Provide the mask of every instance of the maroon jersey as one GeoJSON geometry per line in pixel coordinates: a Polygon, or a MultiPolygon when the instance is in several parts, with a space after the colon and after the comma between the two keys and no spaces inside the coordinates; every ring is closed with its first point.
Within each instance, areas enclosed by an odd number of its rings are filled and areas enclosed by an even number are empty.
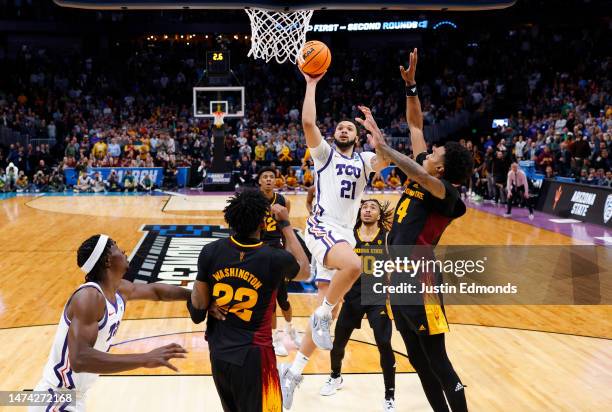
{"type": "MultiPolygon", "coordinates": [[[[452,220],[461,217],[466,211],[466,207],[460,198],[459,191],[448,180],[440,179],[446,188],[445,199],[439,199],[432,195],[415,182],[409,181],[395,209],[393,225],[388,238],[388,245],[436,245],[446,228],[452,220]]],[[[416,157],[416,161],[422,165],[427,153],[423,152],[416,157]]]]}
{"type": "Polygon", "coordinates": [[[250,240],[243,244],[233,237],[218,240],[205,246],[199,256],[197,280],[207,283],[216,303],[227,316],[223,322],[208,316],[206,338],[209,343],[211,357],[241,366],[250,348],[254,346],[272,347],[271,322],[275,307],[276,295],[279,284],[284,278],[293,279],[299,271],[299,266],[295,258],[288,251],[271,247],[259,241],[250,240]]]}

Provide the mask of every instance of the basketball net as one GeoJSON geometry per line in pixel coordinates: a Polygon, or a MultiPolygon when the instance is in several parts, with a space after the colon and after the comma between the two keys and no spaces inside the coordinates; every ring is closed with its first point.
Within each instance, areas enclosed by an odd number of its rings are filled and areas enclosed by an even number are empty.
{"type": "Polygon", "coordinates": [[[283,63],[288,60],[295,64],[306,40],[306,33],[314,10],[300,10],[287,12],[258,9],[245,9],[250,19],[252,32],[251,35],[251,48],[247,56],[263,59],[267,62],[274,59],[279,63],[283,63]]]}
{"type": "Polygon", "coordinates": [[[224,118],[226,114],[226,113],[221,111],[217,111],[213,113],[214,117],[214,126],[218,128],[220,128],[223,126],[224,122],[224,118]]]}

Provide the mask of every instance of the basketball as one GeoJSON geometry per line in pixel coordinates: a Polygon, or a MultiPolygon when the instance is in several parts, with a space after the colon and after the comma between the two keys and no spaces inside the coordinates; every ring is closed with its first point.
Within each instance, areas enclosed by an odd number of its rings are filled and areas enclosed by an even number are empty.
{"type": "Polygon", "coordinates": [[[302,50],[302,57],[304,61],[301,67],[303,72],[311,76],[318,76],[325,72],[331,64],[331,52],[325,43],[318,41],[310,41],[305,43],[304,47],[302,50]]]}

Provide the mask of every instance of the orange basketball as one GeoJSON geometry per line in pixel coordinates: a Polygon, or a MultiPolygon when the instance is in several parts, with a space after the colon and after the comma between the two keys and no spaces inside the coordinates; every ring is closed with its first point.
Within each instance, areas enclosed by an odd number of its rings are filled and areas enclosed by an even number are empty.
{"type": "Polygon", "coordinates": [[[327,45],[319,41],[307,41],[302,50],[302,57],[304,61],[301,67],[303,72],[311,76],[318,76],[325,72],[331,64],[331,53],[327,45]]]}

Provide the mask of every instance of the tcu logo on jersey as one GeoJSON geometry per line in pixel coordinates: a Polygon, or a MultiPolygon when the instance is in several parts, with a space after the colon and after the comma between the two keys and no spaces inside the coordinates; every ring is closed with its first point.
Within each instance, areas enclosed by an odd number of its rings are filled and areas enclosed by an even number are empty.
{"type": "Polygon", "coordinates": [[[361,168],[350,165],[344,164],[337,164],[336,166],[337,174],[338,176],[343,175],[349,176],[353,176],[358,179],[361,175],[361,168]]]}

